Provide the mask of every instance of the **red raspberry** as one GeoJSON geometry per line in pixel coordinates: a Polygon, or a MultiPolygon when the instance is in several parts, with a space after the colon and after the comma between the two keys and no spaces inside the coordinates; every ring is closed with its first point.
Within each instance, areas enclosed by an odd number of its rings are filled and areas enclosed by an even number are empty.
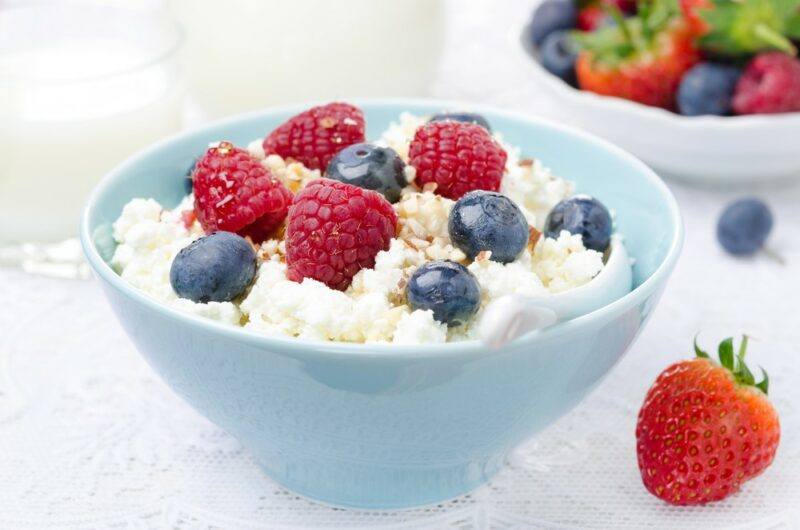
{"type": "Polygon", "coordinates": [[[262,142],[265,153],[279,155],[284,158],[291,158],[302,163],[308,168],[325,170],[330,160],[341,150],[347,146],[365,141],[365,122],[363,114],[357,107],[344,103],[332,103],[322,106],[314,107],[291,118],[270,133],[262,142]]]}
{"type": "Polygon", "coordinates": [[[734,112],[738,114],[781,113],[800,111],[800,60],[780,52],[771,52],[757,55],[746,67],[736,86],[732,103],[734,112]]]}
{"type": "Polygon", "coordinates": [[[288,267],[287,277],[293,281],[300,281],[304,278],[313,278],[335,289],[343,290],[348,287],[353,277],[361,268],[373,268],[378,251],[389,249],[390,242],[396,233],[397,216],[390,203],[379,193],[325,178],[313,180],[297,194],[289,212],[286,235],[286,260],[288,267]]]}
{"type": "Polygon", "coordinates": [[[421,186],[428,183],[437,183],[436,193],[449,198],[456,200],[469,191],[475,190],[498,191],[503,174],[507,155],[484,128],[475,124],[452,121],[428,122],[417,130],[409,148],[410,163],[416,170],[416,182],[421,186]]]}
{"type": "Polygon", "coordinates": [[[250,154],[228,142],[221,142],[217,145],[209,148],[196,164],[192,176],[195,202],[194,211],[205,232],[210,233],[222,230],[251,236],[256,243],[265,239],[267,234],[278,226],[285,218],[292,200],[292,193],[250,154]]]}

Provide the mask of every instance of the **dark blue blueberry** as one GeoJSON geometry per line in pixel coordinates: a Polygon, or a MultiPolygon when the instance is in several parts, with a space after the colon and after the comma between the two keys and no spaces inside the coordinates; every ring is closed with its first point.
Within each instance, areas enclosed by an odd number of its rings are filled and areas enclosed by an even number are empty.
{"type": "Polygon", "coordinates": [[[173,261],[170,272],[170,284],[178,296],[200,303],[231,301],[243,293],[253,281],[256,271],[256,254],[250,243],[237,234],[221,231],[198,239],[180,251],[173,261]]]}
{"type": "Polygon", "coordinates": [[[451,326],[458,326],[464,323],[477,312],[480,301],[480,289],[476,278],[467,268],[460,264],[450,261],[433,261],[424,264],[417,269],[409,280],[406,290],[407,299],[411,309],[432,310],[436,320],[451,326]]]}
{"type": "Polygon", "coordinates": [[[502,194],[484,191],[472,191],[460,198],[453,207],[449,216],[448,229],[450,237],[454,244],[472,260],[480,251],[491,251],[491,260],[503,263],[513,262],[526,246],[529,239],[529,227],[523,213],[515,203],[502,194]]]}
{"type": "Polygon", "coordinates": [[[546,70],[573,86],[577,84],[575,65],[578,51],[577,47],[571,36],[569,31],[556,31],[547,36],[540,49],[540,56],[541,62],[546,70]]]}
{"type": "Polygon", "coordinates": [[[475,113],[459,112],[445,112],[443,113],[434,114],[429,120],[429,122],[444,121],[455,121],[476,124],[483,127],[488,131],[491,132],[491,127],[487,119],[480,115],[475,113]]]}
{"type": "Polygon", "coordinates": [[[731,103],[736,85],[741,73],[740,69],[734,66],[714,63],[701,63],[690,69],[683,77],[679,86],[677,97],[678,108],[680,113],[687,116],[710,115],[718,115],[722,116],[732,114],[731,103]]]}
{"type": "Polygon", "coordinates": [[[754,198],[746,198],[735,201],[726,207],[719,218],[717,228],[717,239],[726,251],[735,255],[750,255],[762,248],[771,231],[773,224],[773,216],[768,206],[761,200],[754,198]]]}
{"type": "Polygon", "coordinates": [[[546,237],[557,238],[563,229],[572,234],[577,234],[582,236],[584,247],[602,252],[606,249],[609,243],[612,230],[612,220],[609,212],[603,204],[594,198],[582,195],[578,195],[559,202],[551,211],[546,219],[544,232],[546,237]]]}
{"type": "Polygon", "coordinates": [[[537,8],[534,12],[529,28],[531,40],[537,46],[541,46],[547,36],[555,31],[574,29],[577,22],[577,9],[572,0],[544,0],[537,8]]]}
{"type": "Polygon", "coordinates": [[[394,203],[399,200],[401,191],[406,184],[404,171],[405,163],[393,149],[386,147],[380,147],[370,144],[362,143],[349,146],[339,152],[330,162],[326,171],[326,177],[381,193],[389,202],[394,203]]]}

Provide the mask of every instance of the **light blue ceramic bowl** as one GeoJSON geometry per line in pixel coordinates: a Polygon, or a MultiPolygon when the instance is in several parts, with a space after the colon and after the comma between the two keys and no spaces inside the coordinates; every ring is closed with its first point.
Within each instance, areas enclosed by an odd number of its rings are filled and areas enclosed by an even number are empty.
{"type": "Polygon", "coordinates": [[[540,158],[558,174],[576,182],[579,191],[595,195],[616,212],[617,230],[624,235],[627,249],[635,259],[633,292],[600,310],[528,336],[497,351],[488,351],[477,342],[424,346],[360,345],[271,338],[185,314],[160,304],[123,282],[106,262],[113,250],[110,228],[125,203],[135,197],[152,197],[171,207],[183,196],[185,170],[212,140],[228,139],[242,145],[261,136],[308,105],[278,108],[230,119],[167,139],[129,159],[109,174],[92,194],[83,216],[81,234],[85,253],[121,323],[147,361],[182,398],[235,437],[254,454],[268,476],[300,494],[334,504],[365,508],[398,508],[438,502],[472,490],[497,473],[509,451],[573,408],[625,353],[651,313],[679,256],[683,229],[675,200],[661,180],[645,165],[619,149],[587,134],[521,115],[465,104],[420,100],[356,100],[366,114],[369,138],[375,139],[403,110],[425,115],[445,108],[470,109],[483,113],[508,142],[521,147],[525,156],[540,158]]]}

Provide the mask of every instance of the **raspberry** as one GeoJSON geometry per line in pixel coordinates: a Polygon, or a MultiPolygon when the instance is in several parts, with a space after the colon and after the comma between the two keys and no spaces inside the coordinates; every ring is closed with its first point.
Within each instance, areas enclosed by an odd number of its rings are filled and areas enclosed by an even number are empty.
{"type": "Polygon", "coordinates": [[[353,277],[361,268],[373,268],[378,251],[389,249],[390,242],[396,233],[397,216],[390,203],[379,193],[325,178],[320,178],[312,181],[297,194],[289,212],[286,235],[286,247],[287,277],[293,281],[300,281],[304,278],[313,278],[335,289],[343,290],[348,287],[353,277]]]}
{"type": "Polygon", "coordinates": [[[256,243],[263,240],[269,232],[276,228],[285,218],[292,200],[292,193],[250,154],[228,142],[222,142],[211,147],[197,162],[192,175],[195,200],[194,211],[205,232],[228,231],[251,236],[256,243]]]}
{"type": "Polygon", "coordinates": [[[417,130],[409,148],[409,162],[416,170],[416,182],[421,185],[432,183],[437,184],[436,193],[449,198],[456,200],[469,191],[475,190],[498,191],[503,174],[507,155],[484,128],[475,124],[452,121],[428,122],[417,130]]]}
{"type": "Polygon", "coordinates": [[[331,103],[323,106],[314,107],[291,118],[270,133],[263,141],[263,147],[266,154],[276,154],[284,158],[291,158],[300,162],[310,169],[319,169],[324,171],[332,157],[347,146],[365,141],[365,122],[363,114],[360,109],[345,103],[331,103]]]}
{"type": "Polygon", "coordinates": [[[770,52],[756,56],[746,67],[737,84],[732,104],[735,114],[780,113],[800,111],[800,60],[780,52],[770,52]]]}

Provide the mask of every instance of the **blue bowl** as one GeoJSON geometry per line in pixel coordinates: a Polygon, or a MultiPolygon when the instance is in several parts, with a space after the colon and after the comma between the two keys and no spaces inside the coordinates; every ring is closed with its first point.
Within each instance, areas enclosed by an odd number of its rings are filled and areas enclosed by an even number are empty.
{"type": "Polygon", "coordinates": [[[678,206],[666,186],[648,167],[621,149],[584,133],[530,117],[467,104],[425,100],[356,100],[367,116],[368,138],[376,138],[403,110],[423,115],[447,109],[472,109],[482,113],[509,143],[520,146],[524,155],[539,158],[559,175],[576,182],[578,190],[596,196],[616,212],[616,225],[634,259],[634,291],[602,309],[529,335],[495,352],[475,342],[420,346],[366,345],[273,338],[183,313],[158,303],[122,280],[107,263],[114,249],[110,226],[133,197],[153,197],[166,206],[175,206],[184,194],[184,174],[194,159],[212,141],[227,139],[243,146],[309,105],[283,107],[233,118],[169,138],[132,157],[107,175],[93,193],[83,214],[81,235],[84,251],[121,323],[145,359],[182,398],[249,448],[268,476],[297,493],[332,504],[363,508],[400,508],[444,501],[474,489],[495,475],[512,449],[573,408],[627,351],[651,313],[679,256],[683,235],[678,206]]]}

